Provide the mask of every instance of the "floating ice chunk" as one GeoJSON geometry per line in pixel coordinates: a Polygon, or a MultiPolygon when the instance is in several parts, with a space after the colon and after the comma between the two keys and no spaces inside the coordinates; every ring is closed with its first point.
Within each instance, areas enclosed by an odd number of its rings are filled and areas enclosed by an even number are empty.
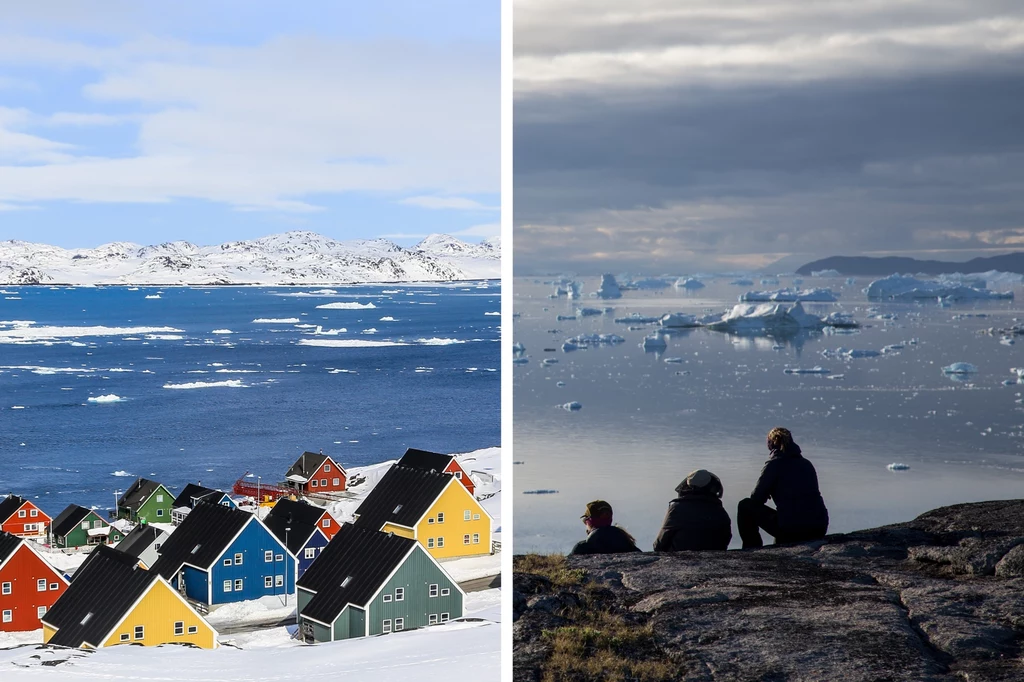
{"type": "Polygon", "coordinates": [[[976,366],[972,364],[964,362],[957,362],[942,368],[942,371],[948,374],[961,374],[976,373],[978,370],[976,366]]]}
{"type": "Polygon", "coordinates": [[[195,382],[179,384],[175,384],[167,383],[162,386],[166,389],[195,389],[221,387],[247,387],[242,381],[237,379],[214,382],[195,382]]]}
{"type": "Polygon", "coordinates": [[[681,278],[676,281],[674,286],[678,289],[695,290],[705,288],[706,285],[697,279],[690,277],[692,278],[681,278]]]}
{"type": "Polygon", "coordinates": [[[581,409],[582,405],[576,401],[574,401],[565,403],[560,406],[563,409],[567,411],[577,411],[581,409]]]}
{"type": "Polygon", "coordinates": [[[642,344],[643,350],[663,350],[667,348],[667,343],[664,337],[657,334],[644,337],[642,344]]]}
{"type": "Polygon", "coordinates": [[[758,305],[738,304],[733,309],[716,320],[708,323],[707,327],[714,330],[741,333],[756,333],[760,332],[795,333],[803,329],[820,329],[825,325],[820,318],[804,311],[799,301],[790,306],[783,304],[762,304],[758,305]]]}
{"type": "Polygon", "coordinates": [[[576,320],[578,318],[574,315],[557,315],[555,320],[562,321],[576,320]]]}
{"type": "Polygon", "coordinates": [[[560,491],[552,489],[537,489],[531,490],[523,491],[523,494],[556,494],[560,491]]]}
{"type": "Polygon", "coordinates": [[[517,357],[513,358],[512,362],[517,365],[526,364],[529,362],[529,359],[525,357],[517,357]]]}
{"type": "Polygon", "coordinates": [[[785,288],[780,290],[766,291],[750,291],[743,294],[738,299],[742,302],[794,302],[798,301],[815,302],[834,302],[839,299],[830,289],[818,288],[803,290],[785,288]]]}
{"type": "Polygon", "coordinates": [[[10,409],[15,410],[19,410],[26,409],[25,406],[17,405],[15,405],[10,407],[10,409]]]}
{"type": "Polygon", "coordinates": [[[111,475],[118,477],[130,477],[134,475],[124,470],[118,470],[114,472],[113,471],[111,475]]]}
{"type": "Polygon", "coordinates": [[[383,316],[385,317],[381,317],[379,321],[386,322],[392,322],[397,321],[396,318],[389,316],[383,316]]]}
{"type": "Polygon", "coordinates": [[[887,465],[887,469],[892,471],[896,471],[909,470],[910,466],[904,463],[895,462],[887,465]]]}
{"type": "Polygon", "coordinates": [[[826,377],[826,378],[830,379],[835,380],[845,379],[845,374],[831,374],[826,377]]]}
{"type": "Polygon", "coordinates": [[[810,368],[784,368],[784,374],[831,374],[830,370],[824,368],[819,366],[815,366],[810,368]]]}
{"type": "Polygon", "coordinates": [[[559,381],[555,383],[557,387],[563,387],[566,385],[564,381],[559,381]]]}
{"type": "Polygon", "coordinates": [[[293,318],[256,318],[251,322],[255,324],[296,324],[300,322],[299,318],[293,318]]]}
{"type": "Polygon", "coordinates": [[[554,358],[545,358],[542,362],[543,365],[551,365],[556,364],[558,363],[558,359],[554,358]]]}
{"type": "Polygon", "coordinates": [[[845,352],[844,355],[849,358],[858,358],[877,357],[881,355],[881,351],[862,349],[850,349],[845,352]]]}
{"type": "Polygon", "coordinates": [[[751,286],[755,283],[752,280],[744,278],[740,278],[734,280],[730,282],[731,285],[740,286],[751,286]]]}
{"type": "Polygon", "coordinates": [[[512,346],[512,350],[514,354],[521,354],[525,352],[525,345],[520,342],[515,342],[512,346]]]}
{"type": "MultiPolygon", "coordinates": [[[[1003,299],[1013,299],[1013,291],[995,292],[976,286],[970,286],[961,282],[948,279],[930,280],[921,280],[909,275],[892,274],[891,276],[873,281],[864,291],[869,299],[890,299],[909,300],[935,298],[944,301],[1003,299]]],[[[972,284],[980,284],[984,287],[984,282],[972,281],[972,284]]]]}
{"type": "Polygon", "coordinates": [[[834,269],[823,269],[825,270],[813,271],[812,270],[811,275],[815,277],[837,277],[841,276],[841,273],[834,269]]]}
{"type": "Polygon", "coordinates": [[[905,348],[904,344],[892,344],[885,346],[881,349],[883,354],[890,354],[895,353],[905,348]]]}
{"type": "Polygon", "coordinates": [[[604,299],[621,298],[621,292],[613,274],[603,274],[600,286],[594,294],[597,297],[604,299]]]}
{"type": "Polygon", "coordinates": [[[233,334],[234,332],[232,330],[228,329],[216,329],[211,332],[212,334],[225,335],[233,334]]]}
{"type": "Polygon", "coordinates": [[[373,309],[377,307],[372,303],[344,302],[333,302],[316,306],[316,309],[337,309],[350,310],[373,309]]]}
{"type": "Polygon", "coordinates": [[[681,363],[683,362],[683,358],[679,357],[669,357],[663,359],[663,362],[668,363],[681,363]]]}
{"type": "Polygon", "coordinates": [[[572,350],[577,350],[586,347],[600,345],[614,345],[626,342],[623,337],[613,334],[594,334],[582,334],[568,339],[564,342],[562,347],[563,351],[572,350]]]}
{"type": "Polygon", "coordinates": [[[778,285],[779,283],[778,278],[763,278],[759,281],[761,285],[778,285]]]}
{"type": "Polygon", "coordinates": [[[648,277],[637,280],[630,281],[628,285],[631,289],[646,290],[655,290],[667,288],[671,286],[671,284],[668,280],[656,277],[648,277]]]}
{"type": "Polygon", "coordinates": [[[310,339],[300,339],[297,343],[301,345],[323,347],[347,348],[364,347],[382,347],[405,346],[410,344],[404,342],[355,339],[330,339],[312,338],[310,339]]]}
{"type": "Polygon", "coordinates": [[[120,402],[125,400],[119,396],[115,394],[107,394],[109,395],[104,395],[92,397],[87,397],[87,402],[96,403],[111,403],[120,402]]]}
{"type": "Polygon", "coordinates": [[[667,328],[688,328],[702,326],[695,316],[682,313],[668,313],[660,318],[660,325],[667,328]]]}
{"type": "Polygon", "coordinates": [[[614,323],[627,324],[650,324],[658,322],[660,318],[658,317],[653,317],[643,316],[638,313],[633,313],[625,317],[614,318],[614,323]]]}
{"type": "Polygon", "coordinates": [[[596,316],[604,314],[606,309],[594,308],[586,307],[576,308],[576,315],[579,317],[583,317],[596,316]]]}
{"type": "Polygon", "coordinates": [[[1015,345],[1015,339],[1011,336],[1005,336],[1000,339],[1000,343],[1004,345],[1015,345]]]}
{"type": "Polygon", "coordinates": [[[157,294],[153,294],[155,295],[147,295],[146,294],[145,299],[151,299],[149,300],[156,299],[161,299],[161,295],[157,294]]]}

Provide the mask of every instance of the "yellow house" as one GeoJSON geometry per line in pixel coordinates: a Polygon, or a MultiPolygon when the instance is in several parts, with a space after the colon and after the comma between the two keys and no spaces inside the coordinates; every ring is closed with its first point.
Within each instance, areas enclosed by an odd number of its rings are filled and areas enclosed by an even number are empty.
{"type": "Polygon", "coordinates": [[[417,540],[435,559],[491,554],[491,533],[492,519],[483,507],[451,473],[442,473],[395,465],[382,478],[355,512],[355,524],[417,540]]]}
{"type": "Polygon", "coordinates": [[[79,570],[71,584],[47,613],[41,617],[44,643],[83,648],[97,648],[122,644],[140,644],[150,646],[165,644],[188,644],[207,649],[217,648],[217,632],[159,574],[142,569],[135,558],[106,546],[99,546],[79,570]]]}

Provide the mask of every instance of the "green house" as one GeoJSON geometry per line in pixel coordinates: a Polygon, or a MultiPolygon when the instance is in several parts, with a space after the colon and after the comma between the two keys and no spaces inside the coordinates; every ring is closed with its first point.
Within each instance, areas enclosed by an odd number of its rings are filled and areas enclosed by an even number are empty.
{"type": "Polygon", "coordinates": [[[371,635],[385,634],[443,623],[463,616],[465,593],[418,541],[345,523],[297,582],[298,621],[302,638],[307,642],[325,642],[371,635]]]}
{"type": "Polygon", "coordinates": [[[52,542],[58,548],[74,548],[106,544],[112,544],[120,541],[123,536],[120,530],[112,527],[99,515],[93,510],[72,504],[63,510],[53,522],[51,526],[52,542]]]}
{"type": "Polygon", "coordinates": [[[174,496],[160,483],[139,477],[125,492],[117,502],[117,514],[119,518],[125,518],[137,523],[170,523],[174,496]]]}

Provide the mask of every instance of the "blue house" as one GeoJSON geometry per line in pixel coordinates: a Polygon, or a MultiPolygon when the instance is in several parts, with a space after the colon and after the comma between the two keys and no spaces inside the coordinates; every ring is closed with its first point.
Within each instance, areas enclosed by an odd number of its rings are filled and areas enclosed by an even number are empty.
{"type": "Polygon", "coordinates": [[[257,599],[264,596],[289,594],[295,591],[296,571],[295,558],[287,548],[255,515],[219,504],[199,503],[188,515],[162,546],[159,558],[152,568],[191,600],[210,605],[257,599]]]}
{"type": "Polygon", "coordinates": [[[198,484],[189,483],[185,486],[172,503],[171,514],[171,521],[173,525],[178,526],[196,505],[204,502],[237,508],[237,503],[225,492],[204,487],[198,484]]]}
{"type": "Polygon", "coordinates": [[[298,577],[302,576],[305,571],[328,543],[329,539],[321,520],[327,515],[326,509],[301,501],[282,498],[275,505],[268,516],[264,520],[265,524],[277,538],[285,544],[298,562],[298,577]]]}

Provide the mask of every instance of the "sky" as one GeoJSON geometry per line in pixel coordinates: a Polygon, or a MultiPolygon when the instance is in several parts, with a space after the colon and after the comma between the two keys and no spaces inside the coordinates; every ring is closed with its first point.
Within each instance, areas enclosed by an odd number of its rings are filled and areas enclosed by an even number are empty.
{"type": "Polygon", "coordinates": [[[431,233],[444,232],[474,242],[500,233],[500,3],[496,0],[389,0],[373,3],[314,1],[293,4],[265,1],[49,0],[45,3],[4,3],[0,8],[0,239],[18,239],[72,248],[119,241],[153,244],[180,239],[206,245],[294,230],[312,230],[337,239],[386,237],[408,245],[431,233]]]}
{"type": "Polygon", "coordinates": [[[783,261],[793,268],[816,258],[832,255],[898,255],[954,261],[1024,249],[1024,5],[1015,0],[858,0],[851,2],[696,0],[516,0],[514,7],[514,266],[517,274],[628,272],[667,273],[754,270],[783,261]]]}

